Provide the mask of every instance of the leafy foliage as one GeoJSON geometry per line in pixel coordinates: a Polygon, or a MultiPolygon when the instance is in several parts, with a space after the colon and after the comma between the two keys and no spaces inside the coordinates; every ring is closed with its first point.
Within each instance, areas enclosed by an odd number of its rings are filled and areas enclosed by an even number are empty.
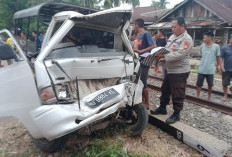
{"type": "MultiPolygon", "coordinates": [[[[139,0],[0,0],[0,30],[5,28],[8,29],[13,28],[13,22],[14,24],[13,17],[14,13],[23,9],[25,9],[31,6],[32,6],[45,2],[51,1],[60,2],[71,3],[76,5],[83,6],[91,8],[95,8],[99,9],[100,7],[100,3],[104,3],[103,8],[108,9],[114,7],[120,6],[121,3],[126,3],[131,4],[134,6],[138,6],[139,4],[139,0]]],[[[32,28],[34,31],[36,23],[31,22],[32,24],[32,28]]]]}
{"type": "Polygon", "coordinates": [[[132,5],[133,7],[138,6],[139,6],[140,3],[139,0],[104,0],[104,6],[102,6],[106,9],[107,9],[120,6],[121,3],[127,3],[132,5]]]}
{"type": "Polygon", "coordinates": [[[152,2],[152,6],[156,6],[162,8],[167,8],[166,5],[170,3],[171,2],[169,2],[166,0],[153,0],[152,2]]]}
{"type": "Polygon", "coordinates": [[[102,0],[62,0],[62,2],[64,2],[71,3],[76,5],[83,6],[91,8],[99,8],[98,5],[102,0]]]}

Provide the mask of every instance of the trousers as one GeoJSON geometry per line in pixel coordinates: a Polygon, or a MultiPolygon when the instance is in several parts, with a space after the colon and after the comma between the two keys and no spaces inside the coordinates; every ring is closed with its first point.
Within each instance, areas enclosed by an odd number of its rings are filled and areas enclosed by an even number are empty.
{"type": "Polygon", "coordinates": [[[162,107],[166,107],[166,105],[168,105],[170,101],[170,96],[172,96],[173,107],[174,111],[180,112],[183,108],[183,103],[185,98],[185,94],[187,83],[187,79],[189,75],[189,72],[185,73],[171,74],[169,74],[164,78],[161,89],[162,93],[161,97],[160,98],[160,106],[162,107]]]}

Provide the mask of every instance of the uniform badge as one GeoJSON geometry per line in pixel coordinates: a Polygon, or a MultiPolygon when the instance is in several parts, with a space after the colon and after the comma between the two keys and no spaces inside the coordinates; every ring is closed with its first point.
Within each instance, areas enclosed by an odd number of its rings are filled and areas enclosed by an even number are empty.
{"type": "Polygon", "coordinates": [[[138,40],[138,46],[142,46],[142,40],[138,40]]]}
{"type": "Polygon", "coordinates": [[[174,53],[176,50],[176,45],[172,45],[172,49],[174,53]]]}
{"type": "Polygon", "coordinates": [[[185,41],[184,46],[184,50],[187,50],[190,44],[189,42],[185,41]]]}

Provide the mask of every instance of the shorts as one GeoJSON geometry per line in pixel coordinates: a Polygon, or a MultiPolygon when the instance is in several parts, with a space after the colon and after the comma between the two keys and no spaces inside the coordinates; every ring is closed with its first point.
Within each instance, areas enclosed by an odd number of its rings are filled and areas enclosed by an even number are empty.
{"type": "Polygon", "coordinates": [[[222,74],[222,85],[225,86],[229,86],[230,85],[230,81],[232,77],[232,72],[228,71],[224,72],[222,74]]]}
{"type": "Polygon", "coordinates": [[[141,66],[141,75],[140,79],[143,83],[144,84],[144,88],[147,88],[147,84],[148,74],[150,67],[147,67],[141,66]]]}
{"type": "Polygon", "coordinates": [[[214,75],[212,74],[202,74],[198,73],[197,81],[196,86],[198,87],[202,87],[204,82],[205,77],[208,85],[208,87],[213,87],[213,86],[214,75]]]}

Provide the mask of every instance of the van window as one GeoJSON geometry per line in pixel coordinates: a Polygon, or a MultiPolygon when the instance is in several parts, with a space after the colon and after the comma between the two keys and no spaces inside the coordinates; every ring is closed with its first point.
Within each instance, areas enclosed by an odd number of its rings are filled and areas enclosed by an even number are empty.
{"type": "Polygon", "coordinates": [[[95,45],[100,48],[102,48],[113,49],[114,45],[114,35],[113,33],[97,30],[86,28],[77,27],[73,27],[64,38],[62,41],[62,43],[69,42],[71,42],[78,46],[85,45],[95,45]]]}

